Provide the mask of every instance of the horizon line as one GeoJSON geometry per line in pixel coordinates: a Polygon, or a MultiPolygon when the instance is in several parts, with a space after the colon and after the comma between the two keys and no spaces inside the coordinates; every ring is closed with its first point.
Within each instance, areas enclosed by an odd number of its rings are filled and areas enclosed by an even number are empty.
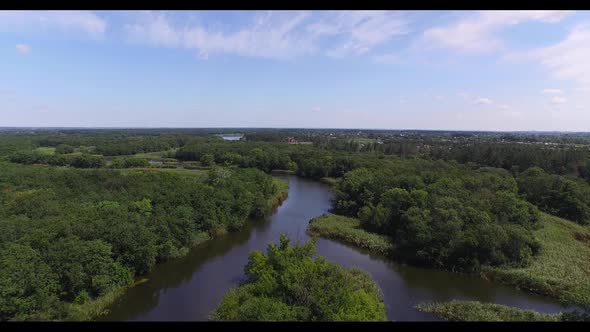
{"type": "Polygon", "coordinates": [[[355,130],[378,131],[428,131],[451,132],[488,132],[521,133],[525,132],[546,133],[586,133],[590,134],[590,131],[553,130],[489,130],[467,129],[422,129],[408,128],[404,129],[400,128],[356,128],[334,127],[250,127],[246,126],[242,127],[163,127],[146,127],[138,126],[136,127],[124,126],[43,126],[0,126],[0,129],[292,129],[315,130],[355,130]]]}

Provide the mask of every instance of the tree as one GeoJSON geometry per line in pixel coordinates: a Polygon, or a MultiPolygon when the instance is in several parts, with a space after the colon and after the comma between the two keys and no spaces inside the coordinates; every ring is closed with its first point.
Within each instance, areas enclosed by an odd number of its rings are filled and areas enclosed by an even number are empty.
{"type": "Polygon", "coordinates": [[[4,249],[0,250],[0,321],[12,319],[47,319],[52,313],[57,314],[59,310],[59,304],[57,295],[58,287],[57,277],[43,260],[39,253],[29,246],[18,244],[8,244],[4,249]]]}
{"type": "Polygon", "coordinates": [[[201,165],[207,167],[214,165],[214,156],[211,154],[206,154],[202,156],[201,155],[200,161],[201,165]]]}
{"type": "Polygon", "coordinates": [[[281,235],[279,245],[269,244],[265,255],[257,251],[252,251],[245,269],[246,280],[241,286],[228,292],[211,316],[212,320],[236,320],[277,321],[281,320],[298,321],[373,321],[386,320],[385,309],[379,288],[366,272],[356,269],[345,269],[320,257],[315,258],[315,245],[313,241],[291,247],[286,235],[281,235]]]}

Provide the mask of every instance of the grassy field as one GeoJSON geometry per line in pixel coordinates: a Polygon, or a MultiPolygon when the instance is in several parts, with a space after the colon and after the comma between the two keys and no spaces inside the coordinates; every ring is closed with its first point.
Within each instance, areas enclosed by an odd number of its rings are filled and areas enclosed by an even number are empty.
{"type": "Polygon", "coordinates": [[[329,214],[313,218],[309,223],[307,231],[310,236],[318,236],[337,240],[370,250],[370,251],[386,255],[390,254],[392,247],[391,239],[386,236],[368,232],[364,230],[360,227],[360,220],[332,214],[329,214]]]}
{"type": "Polygon", "coordinates": [[[187,169],[165,168],[156,168],[158,167],[150,168],[145,168],[142,167],[138,168],[121,169],[124,171],[134,171],[157,172],[165,172],[174,173],[182,175],[196,176],[205,178],[208,174],[208,170],[194,169],[187,169]]]}
{"type": "Polygon", "coordinates": [[[36,151],[43,154],[47,155],[51,155],[55,154],[55,148],[53,147],[39,147],[34,150],[36,151]]]}
{"type": "Polygon", "coordinates": [[[564,302],[590,308],[590,229],[572,222],[543,213],[542,219],[543,227],[535,232],[535,236],[539,239],[542,245],[542,251],[529,267],[513,269],[488,269],[481,273],[483,277],[521,288],[529,291],[559,299],[564,302]]]}
{"type": "Polygon", "coordinates": [[[524,310],[496,304],[488,303],[483,303],[475,301],[461,301],[453,300],[453,301],[441,303],[421,303],[416,306],[417,310],[434,314],[439,317],[452,321],[496,321],[519,322],[548,321],[558,321],[562,320],[562,314],[544,314],[529,310],[524,310]]]}
{"type": "Polygon", "coordinates": [[[176,150],[177,149],[173,149],[171,150],[161,151],[142,153],[138,153],[132,156],[134,156],[135,157],[149,159],[156,160],[162,159],[165,153],[170,152],[175,152],[176,150]]]}

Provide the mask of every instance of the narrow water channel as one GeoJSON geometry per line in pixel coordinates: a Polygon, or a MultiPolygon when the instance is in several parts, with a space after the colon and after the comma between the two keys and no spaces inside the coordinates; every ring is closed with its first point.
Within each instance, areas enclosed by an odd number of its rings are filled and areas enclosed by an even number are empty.
{"type": "MultiPolygon", "coordinates": [[[[293,242],[309,240],[306,231],[309,219],[329,211],[332,195],[327,185],[293,176],[284,176],[289,182],[289,197],[268,219],[251,221],[243,230],[208,242],[193,249],[187,256],[159,265],[147,277],[149,281],[132,288],[112,306],[105,320],[148,321],[178,321],[207,320],[210,312],[216,307],[227,290],[237,285],[243,276],[243,270],[250,251],[255,250],[265,251],[269,242],[277,242],[281,233],[287,234],[293,242]]],[[[478,277],[406,266],[394,263],[384,258],[330,240],[320,239],[317,243],[318,254],[343,266],[360,268],[370,273],[379,285],[383,293],[389,319],[398,321],[437,320],[434,316],[417,311],[414,307],[417,303],[434,300],[439,301],[463,299],[491,302],[550,313],[568,310],[554,300],[483,280],[478,277]]]]}

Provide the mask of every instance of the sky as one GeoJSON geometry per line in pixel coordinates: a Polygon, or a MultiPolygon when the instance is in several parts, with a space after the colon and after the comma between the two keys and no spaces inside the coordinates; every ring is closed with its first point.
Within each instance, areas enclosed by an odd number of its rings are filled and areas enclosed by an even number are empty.
{"type": "Polygon", "coordinates": [[[590,131],[590,12],[560,11],[162,11],[0,11],[0,127],[251,127],[484,130],[590,131]]]}

